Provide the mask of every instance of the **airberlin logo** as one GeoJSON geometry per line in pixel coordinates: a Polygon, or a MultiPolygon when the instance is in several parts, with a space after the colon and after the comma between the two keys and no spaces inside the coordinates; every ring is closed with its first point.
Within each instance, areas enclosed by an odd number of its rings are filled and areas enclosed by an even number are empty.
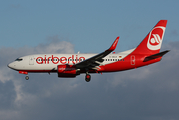
{"type": "Polygon", "coordinates": [[[78,57],[78,56],[77,54],[75,58],[75,55],[73,55],[69,57],[57,57],[53,55],[49,57],[48,58],[45,54],[44,57],[37,57],[36,59],[36,63],[39,64],[51,64],[49,63],[58,64],[59,63],[64,64],[69,63],[67,64],[72,63],[74,64],[82,61],[85,60],[85,57],[78,57]]]}
{"type": "Polygon", "coordinates": [[[147,47],[151,50],[159,50],[161,46],[163,37],[163,34],[165,30],[165,27],[159,26],[157,27],[155,27],[149,34],[147,45],[147,47]]]}

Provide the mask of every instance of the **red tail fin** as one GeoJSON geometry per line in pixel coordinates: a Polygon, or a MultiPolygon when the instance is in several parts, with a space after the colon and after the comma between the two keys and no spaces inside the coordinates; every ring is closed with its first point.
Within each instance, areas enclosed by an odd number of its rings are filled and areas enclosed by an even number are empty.
{"type": "Polygon", "coordinates": [[[154,54],[159,53],[161,46],[165,30],[167,22],[167,20],[160,20],[156,25],[149,33],[144,39],[133,52],[135,54],[154,54]]]}

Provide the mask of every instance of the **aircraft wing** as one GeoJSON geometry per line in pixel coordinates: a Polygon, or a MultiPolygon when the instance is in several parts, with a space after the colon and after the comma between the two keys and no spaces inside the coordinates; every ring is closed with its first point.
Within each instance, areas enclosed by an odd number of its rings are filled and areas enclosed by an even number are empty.
{"type": "Polygon", "coordinates": [[[110,48],[99,54],[85,60],[76,64],[76,68],[79,69],[90,69],[100,65],[100,63],[101,63],[105,60],[103,58],[109,54],[113,51],[114,51],[117,45],[119,38],[118,36],[115,41],[113,43],[110,48]]]}

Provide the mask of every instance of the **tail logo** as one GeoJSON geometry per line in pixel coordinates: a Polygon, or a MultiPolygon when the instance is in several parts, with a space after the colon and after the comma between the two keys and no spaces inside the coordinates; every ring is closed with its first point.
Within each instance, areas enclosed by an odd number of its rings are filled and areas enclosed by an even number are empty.
{"type": "Polygon", "coordinates": [[[165,29],[165,27],[159,26],[157,27],[155,27],[149,34],[147,45],[148,49],[153,50],[159,50],[161,47],[163,36],[165,29]]]}

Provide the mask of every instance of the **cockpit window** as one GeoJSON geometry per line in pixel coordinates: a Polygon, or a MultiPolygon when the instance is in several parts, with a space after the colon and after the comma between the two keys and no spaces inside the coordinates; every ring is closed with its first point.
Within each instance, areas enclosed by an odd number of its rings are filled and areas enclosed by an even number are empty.
{"type": "Polygon", "coordinates": [[[18,58],[14,61],[22,61],[24,59],[20,58],[18,58]]]}

